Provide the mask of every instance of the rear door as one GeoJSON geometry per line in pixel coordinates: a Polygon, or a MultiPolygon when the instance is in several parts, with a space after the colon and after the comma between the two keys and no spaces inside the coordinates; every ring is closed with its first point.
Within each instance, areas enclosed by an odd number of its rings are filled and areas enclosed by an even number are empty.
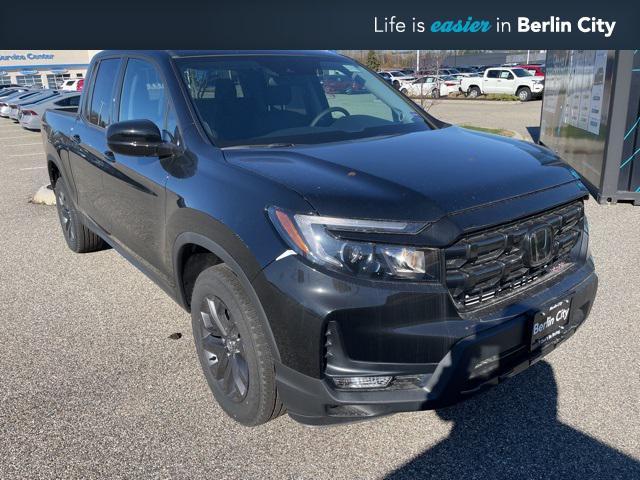
{"type": "Polygon", "coordinates": [[[491,70],[488,70],[483,78],[482,82],[483,86],[483,93],[488,94],[493,93],[497,93],[499,86],[500,81],[499,77],[500,73],[500,70],[495,69],[491,70]]]}
{"type": "MultiPolygon", "coordinates": [[[[109,167],[104,174],[104,199],[109,208],[105,210],[112,237],[154,273],[162,275],[162,267],[165,262],[161,254],[164,250],[163,235],[165,224],[165,187],[168,175],[164,165],[166,159],[155,157],[137,157],[112,152],[109,157],[109,167]]],[[[164,80],[156,66],[149,60],[134,57],[127,59],[117,109],[117,121],[148,119],[153,121],[164,134],[166,140],[171,141],[172,137],[167,135],[168,100],[164,80]]]]}
{"type": "Polygon", "coordinates": [[[120,58],[104,58],[93,69],[93,80],[89,94],[85,100],[84,109],[70,132],[69,147],[69,158],[73,176],[77,190],[77,205],[80,210],[101,228],[108,232],[109,226],[106,220],[109,206],[103,187],[104,172],[111,169],[111,160],[108,154],[105,135],[107,127],[114,119],[116,88],[120,74],[122,62],[120,58]]]}

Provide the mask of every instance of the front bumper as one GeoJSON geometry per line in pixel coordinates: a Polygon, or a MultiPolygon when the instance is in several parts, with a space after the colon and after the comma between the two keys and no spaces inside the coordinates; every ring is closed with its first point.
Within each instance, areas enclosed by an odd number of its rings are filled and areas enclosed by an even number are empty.
{"type": "MultiPolygon", "coordinates": [[[[282,362],[276,367],[278,389],[291,417],[302,423],[316,425],[351,422],[394,413],[439,408],[450,404],[526,369],[572,335],[588,316],[597,290],[597,277],[590,259],[562,275],[513,298],[503,306],[461,317],[435,292],[414,297],[406,292],[395,293],[377,289],[377,299],[364,286],[342,285],[334,279],[332,292],[321,280],[321,274],[293,257],[288,258],[289,267],[283,266],[282,271],[294,276],[297,281],[293,289],[289,281],[279,282],[290,298],[300,287],[307,295],[307,305],[289,305],[286,338],[297,343],[296,348],[280,348],[282,362]],[[571,316],[560,337],[542,350],[531,352],[529,348],[532,317],[541,308],[556,300],[572,297],[571,316]],[[392,375],[423,375],[423,383],[412,388],[370,391],[349,391],[336,389],[329,376],[336,372],[351,376],[392,375]],[[338,325],[342,358],[332,367],[330,358],[317,372],[313,368],[313,358],[325,351],[327,325],[338,325]],[[415,308],[422,313],[421,321],[414,320],[415,308]],[[304,330],[307,334],[296,338],[294,330],[304,330]],[[310,295],[306,287],[315,289],[315,296],[310,295]],[[350,308],[339,310],[342,303],[350,308]],[[293,270],[291,262],[297,263],[293,270]]],[[[276,322],[274,334],[279,348],[284,340],[276,322]]],[[[266,311],[274,328],[273,312],[266,311]]]]}

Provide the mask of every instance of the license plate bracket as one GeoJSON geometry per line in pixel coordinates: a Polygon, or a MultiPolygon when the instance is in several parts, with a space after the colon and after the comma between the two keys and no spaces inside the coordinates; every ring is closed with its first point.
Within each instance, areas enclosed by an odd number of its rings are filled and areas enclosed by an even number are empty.
{"type": "Polygon", "coordinates": [[[557,342],[562,338],[565,328],[569,321],[571,309],[571,298],[566,298],[562,300],[556,301],[537,312],[534,316],[531,326],[531,333],[530,350],[536,350],[557,342]]]}

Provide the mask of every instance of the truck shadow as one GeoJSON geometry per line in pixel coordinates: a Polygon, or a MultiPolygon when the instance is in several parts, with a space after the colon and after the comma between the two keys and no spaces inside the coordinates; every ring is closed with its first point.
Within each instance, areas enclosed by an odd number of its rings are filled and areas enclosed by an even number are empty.
{"type": "Polygon", "coordinates": [[[507,479],[640,479],[640,462],[625,454],[559,421],[557,417],[558,389],[551,366],[543,360],[526,373],[516,376],[504,384],[457,405],[436,412],[444,420],[453,422],[451,433],[447,438],[388,475],[388,479],[507,479]]]}

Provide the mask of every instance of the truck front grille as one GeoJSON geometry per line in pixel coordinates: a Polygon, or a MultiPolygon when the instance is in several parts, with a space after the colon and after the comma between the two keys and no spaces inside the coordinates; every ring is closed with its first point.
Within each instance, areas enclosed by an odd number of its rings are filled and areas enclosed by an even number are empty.
{"type": "Polygon", "coordinates": [[[457,307],[465,309],[477,308],[486,305],[551,273],[571,264],[570,252],[581,237],[584,214],[582,200],[514,223],[490,229],[464,238],[453,245],[445,249],[446,284],[457,307]],[[530,254],[527,240],[530,234],[543,227],[550,227],[552,232],[551,255],[540,265],[528,259],[530,254]]]}

